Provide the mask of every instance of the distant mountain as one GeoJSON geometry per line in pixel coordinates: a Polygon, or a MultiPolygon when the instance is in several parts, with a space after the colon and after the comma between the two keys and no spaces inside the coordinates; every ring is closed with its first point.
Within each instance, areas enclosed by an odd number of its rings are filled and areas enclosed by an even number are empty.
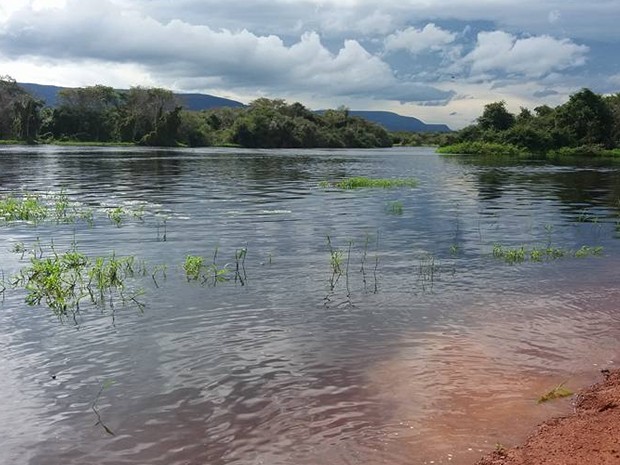
{"type": "Polygon", "coordinates": [[[358,111],[352,110],[348,113],[353,116],[361,117],[370,121],[381,125],[386,129],[390,131],[425,132],[450,132],[451,130],[446,124],[427,124],[414,117],[403,116],[396,113],[384,111],[358,111]]]}
{"type": "MultiPolygon", "coordinates": [[[[426,132],[450,132],[451,130],[446,124],[427,124],[418,119],[413,117],[403,116],[392,112],[382,111],[361,111],[351,110],[349,115],[360,117],[381,125],[389,131],[426,132]]],[[[184,107],[189,110],[196,111],[224,107],[239,108],[244,106],[244,103],[229,99],[206,94],[192,93],[178,93],[177,95],[184,107]]],[[[46,102],[46,106],[55,107],[58,101],[58,92],[64,88],[62,87],[29,83],[20,83],[19,85],[33,95],[46,102]]]]}
{"type": "MultiPolygon", "coordinates": [[[[185,109],[197,111],[222,107],[234,107],[232,108],[244,107],[243,103],[233,100],[206,94],[187,93],[177,93],[176,95],[180,100],[185,109]]],[[[33,95],[41,100],[45,101],[46,105],[52,107],[56,107],[58,100],[58,92],[65,88],[51,85],[44,85],[29,83],[19,83],[20,86],[33,95]]]]}
{"type": "Polygon", "coordinates": [[[58,92],[65,88],[56,86],[48,85],[44,85],[29,83],[19,83],[19,85],[32,95],[44,101],[46,105],[51,107],[55,107],[57,103],[58,92]]]}
{"type": "Polygon", "coordinates": [[[227,107],[238,108],[246,106],[243,103],[230,99],[204,94],[192,93],[186,94],[182,93],[180,94],[176,94],[180,99],[187,110],[196,111],[205,110],[214,108],[227,107]]]}

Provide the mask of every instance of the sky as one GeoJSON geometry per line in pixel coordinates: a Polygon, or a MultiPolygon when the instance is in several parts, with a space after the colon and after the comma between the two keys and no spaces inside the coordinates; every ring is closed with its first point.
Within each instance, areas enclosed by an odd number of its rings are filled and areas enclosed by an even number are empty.
{"type": "Polygon", "coordinates": [[[228,0],[0,0],[0,75],[9,75],[18,81],[74,87],[101,84],[121,88],[136,86],[163,87],[181,92],[202,92],[248,103],[259,97],[282,98],[291,103],[297,101],[312,109],[336,108],[343,105],[355,110],[385,110],[416,117],[428,123],[445,123],[455,130],[474,122],[487,103],[504,100],[511,111],[543,105],[557,106],[584,86],[603,94],[620,92],[620,35],[617,24],[620,19],[620,0],[381,0],[228,0]]]}

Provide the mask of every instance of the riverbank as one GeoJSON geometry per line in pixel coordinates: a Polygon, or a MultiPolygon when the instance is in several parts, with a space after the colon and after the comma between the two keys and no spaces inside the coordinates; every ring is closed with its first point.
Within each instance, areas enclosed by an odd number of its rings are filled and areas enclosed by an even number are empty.
{"type": "Polygon", "coordinates": [[[582,391],[576,396],[574,413],[570,415],[549,420],[540,425],[522,445],[513,448],[497,450],[477,462],[476,465],[575,465],[590,464],[603,465],[620,464],[620,370],[609,371],[603,369],[602,374],[604,380],[582,391]]]}

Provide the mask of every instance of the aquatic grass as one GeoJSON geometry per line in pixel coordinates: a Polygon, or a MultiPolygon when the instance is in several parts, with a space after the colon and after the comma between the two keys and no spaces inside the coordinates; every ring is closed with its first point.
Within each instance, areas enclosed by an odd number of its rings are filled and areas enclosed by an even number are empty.
{"type": "Polygon", "coordinates": [[[119,206],[119,207],[112,208],[108,210],[107,215],[111,222],[118,227],[122,225],[125,215],[126,217],[126,213],[123,208],[119,206]]]}
{"type": "Polygon", "coordinates": [[[362,274],[362,278],[364,290],[365,292],[367,289],[367,278],[365,265],[366,263],[368,252],[368,248],[370,240],[370,236],[367,232],[365,239],[362,252],[361,265],[360,271],[362,274]]]}
{"type": "Polygon", "coordinates": [[[41,200],[39,196],[32,194],[27,194],[19,198],[8,196],[0,199],[0,219],[6,222],[23,221],[37,223],[48,217],[48,212],[46,206],[41,200]]]}
{"type": "Polygon", "coordinates": [[[167,240],[167,218],[163,218],[161,222],[159,220],[157,223],[157,242],[166,242],[167,240]]]}
{"type": "Polygon", "coordinates": [[[156,266],[155,266],[152,271],[151,276],[152,279],[156,288],[159,288],[159,283],[157,279],[157,274],[161,274],[164,280],[167,279],[167,265],[165,264],[161,264],[156,266]]]}
{"type": "Polygon", "coordinates": [[[523,245],[518,247],[513,248],[505,247],[500,244],[493,244],[492,255],[494,258],[502,260],[511,265],[522,263],[527,261],[538,262],[561,259],[566,257],[583,258],[593,256],[600,256],[603,252],[603,246],[583,246],[576,250],[550,246],[544,247],[533,247],[529,248],[523,245]]]}
{"type": "MultiPolygon", "coordinates": [[[[140,222],[144,222],[145,212],[144,205],[140,205],[140,207],[136,209],[120,206],[107,208],[106,211],[108,218],[115,226],[119,227],[129,218],[133,218],[140,222]]],[[[159,239],[159,230],[160,226],[158,222],[157,227],[158,241],[159,239]]],[[[164,237],[163,241],[165,241],[165,229],[164,232],[164,237]]],[[[166,221],[164,218],[164,230],[166,221]]]]}
{"type": "Polygon", "coordinates": [[[228,264],[225,264],[221,269],[217,263],[219,248],[220,247],[216,247],[214,251],[213,258],[212,262],[209,268],[209,274],[205,280],[207,283],[209,276],[212,280],[212,285],[215,287],[218,283],[225,282],[229,280],[229,273],[228,264]]]}
{"type": "Polygon", "coordinates": [[[330,291],[333,292],[336,285],[343,273],[342,266],[342,262],[343,254],[342,250],[337,249],[333,247],[331,239],[329,235],[326,235],[329,254],[329,262],[331,270],[331,276],[329,282],[330,287],[330,291]]]}
{"type": "Polygon", "coordinates": [[[458,256],[460,253],[460,248],[458,244],[452,244],[449,249],[450,253],[453,257],[458,257],[458,256]]]}
{"type": "Polygon", "coordinates": [[[375,258],[373,270],[373,274],[374,284],[373,293],[376,294],[378,293],[378,278],[379,256],[379,232],[377,231],[375,254],[375,258]]]}
{"type": "Polygon", "coordinates": [[[20,241],[21,242],[16,242],[11,249],[11,252],[18,254],[20,254],[20,259],[23,259],[25,254],[27,251],[26,247],[24,243],[20,241]]]}
{"type": "Polygon", "coordinates": [[[0,199],[0,221],[7,223],[22,221],[39,224],[45,221],[52,221],[58,223],[74,223],[79,221],[83,221],[92,227],[94,214],[91,209],[84,208],[75,202],[72,202],[64,189],[59,192],[43,194],[33,193],[24,193],[20,196],[8,195],[0,199]]]}
{"type": "Polygon", "coordinates": [[[418,181],[412,178],[398,178],[394,179],[390,178],[372,178],[360,176],[341,179],[341,180],[332,182],[324,181],[319,185],[322,187],[333,187],[347,190],[365,188],[380,188],[385,189],[389,188],[410,187],[417,187],[418,181]]]}
{"type": "MultiPolygon", "coordinates": [[[[331,272],[329,280],[329,291],[324,300],[325,307],[332,301],[332,297],[336,288],[337,284],[344,274],[346,297],[345,301],[337,303],[339,307],[345,305],[351,307],[353,306],[349,271],[350,271],[352,252],[354,242],[349,239],[346,250],[335,248],[332,243],[331,237],[328,235],[326,236],[329,254],[329,261],[331,272]]],[[[366,290],[366,283],[365,264],[369,239],[367,235],[362,257],[361,270],[364,283],[364,287],[366,290]]]]}
{"type": "Polygon", "coordinates": [[[27,292],[25,302],[31,306],[39,305],[43,302],[61,320],[71,312],[74,316],[79,309],[80,302],[84,297],[84,272],[88,262],[87,258],[73,246],[70,250],[63,254],[58,254],[52,245],[52,256],[42,258],[33,253],[30,260],[30,265],[13,278],[12,287],[23,287],[27,292]]]}
{"type": "Polygon", "coordinates": [[[396,215],[402,215],[404,210],[402,201],[395,200],[397,201],[392,201],[387,204],[387,211],[389,214],[396,215]]]}
{"type": "Polygon", "coordinates": [[[200,256],[191,255],[187,255],[184,262],[182,266],[186,274],[187,281],[197,281],[202,275],[204,268],[204,258],[200,256]]]}
{"type": "MultiPolygon", "coordinates": [[[[219,248],[215,247],[211,264],[206,264],[204,257],[196,255],[187,255],[182,266],[188,282],[193,281],[199,281],[201,285],[210,285],[215,286],[219,283],[226,282],[232,280],[228,262],[221,267],[218,263],[219,248]]],[[[247,247],[235,250],[235,263],[234,282],[245,286],[247,279],[247,274],[245,268],[245,259],[247,255],[247,247]]]]}
{"type": "Polygon", "coordinates": [[[247,276],[245,268],[245,262],[247,255],[247,246],[240,249],[235,250],[235,282],[239,282],[242,286],[245,285],[245,281],[247,280],[247,276]]]}
{"type": "MultiPolygon", "coordinates": [[[[87,287],[90,292],[93,303],[97,303],[105,302],[105,292],[115,289],[123,296],[124,282],[129,277],[134,276],[134,267],[133,267],[135,260],[134,256],[118,257],[113,253],[108,257],[96,257],[88,272],[89,281],[87,287]],[[98,291],[99,295],[99,301],[93,297],[93,289],[98,291]]],[[[111,302],[112,296],[109,297],[111,302]]]]}
{"type": "Polygon", "coordinates": [[[603,246],[595,246],[593,247],[584,245],[574,252],[574,256],[577,258],[583,258],[591,256],[598,256],[602,255],[603,251],[603,246]]]}
{"type": "Polygon", "coordinates": [[[100,388],[91,405],[91,409],[95,415],[97,419],[95,426],[101,426],[107,434],[112,435],[110,436],[115,436],[115,433],[104,423],[100,413],[97,407],[97,404],[104,390],[107,389],[115,383],[111,380],[107,380],[103,383],[101,383],[100,388]]]}
{"type": "Polygon", "coordinates": [[[84,301],[102,309],[111,308],[114,320],[115,301],[118,299],[124,305],[130,302],[142,310],[145,305],[137,299],[143,291],[139,290],[129,294],[125,293],[125,282],[128,278],[133,277],[135,260],[134,256],[118,257],[113,253],[108,257],[98,257],[91,259],[77,249],[77,245],[73,244],[68,250],[62,253],[57,252],[53,244],[49,256],[43,256],[43,250],[38,255],[35,248],[31,253],[29,264],[16,275],[12,277],[11,284],[12,288],[22,288],[26,291],[25,302],[30,306],[45,305],[62,321],[71,316],[77,324],[77,316],[84,301]]]}
{"type": "Polygon", "coordinates": [[[421,281],[423,291],[426,291],[428,285],[430,291],[434,290],[433,289],[436,275],[441,271],[441,266],[439,262],[432,253],[430,253],[419,260],[418,275],[418,279],[420,283],[421,281]]]}
{"type": "Polygon", "coordinates": [[[69,215],[70,203],[68,196],[63,189],[57,194],[53,198],[53,206],[54,218],[59,222],[65,222],[74,221],[74,216],[69,215]]]}
{"type": "Polygon", "coordinates": [[[564,386],[566,382],[562,382],[557,386],[546,393],[542,395],[538,398],[537,403],[538,404],[544,403],[553,400],[568,397],[574,394],[572,391],[564,386]]]}
{"type": "Polygon", "coordinates": [[[349,306],[353,306],[349,281],[349,270],[351,254],[351,250],[353,243],[353,241],[349,241],[347,252],[347,256],[345,272],[345,285],[347,293],[347,302],[349,306]]]}

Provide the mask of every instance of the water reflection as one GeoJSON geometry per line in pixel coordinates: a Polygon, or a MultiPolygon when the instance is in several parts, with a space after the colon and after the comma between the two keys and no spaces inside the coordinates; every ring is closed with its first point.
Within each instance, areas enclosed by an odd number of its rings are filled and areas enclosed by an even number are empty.
{"type": "MultiPolygon", "coordinates": [[[[619,177],[616,166],[561,167],[537,162],[490,166],[435,156],[430,150],[356,151],[280,151],[0,148],[0,191],[67,189],[70,197],[95,207],[144,205],[145,220],[128,219],[119,229],[98,209],[93,229],[81,224],[5,225],[0,228],[3,243],[53,241],[58,250],[74,241],[88,254],[132,254],[151,263],[168,264],[167,278],[156,287],[148,275],[133,284],[145,289],[146,312],[118,308],[114,325],[108,315],[85,307],[78,327],[60,325],[42,308],[28,308],[19,293],[7,293],[0,315],[0,364],[4,374],[0,387],[3,403],[10,404],[0,428],[1,463],[62,464],[146,463],[277,464],[471,463],[482,451],[517,440],[539,419],[567,408],[565,402],[537,407],[535,397],[566,379],[573,388],[591,380],[597,369],[616,360],[620,335],[617,255],[620,248],[614,236],[619,177]],[[180,264],[189,252],[211,258],[217,248],[219,264],[233,266],[237,248],[248,247],[246,286],[226,282],[213,287],[186,282],[180,264]],[[585,244],[604,246],[604,257],[508,265],[491,257],[495,245],[548,244],[573,250],[585,244]],[[416,189],[344,191],[318,188],[319,181],[354,175],[419,178],[416,189]],[[331,273],[328,234],[350,270],[332,291],[328,285],[331,273]],[[117,434],[111,438],[96,422],[91,405],[103,382],[110,381],[97,404],[103,420],[117,434]],[[404,209],[396,215],[385,206],[396,200],[404,209]],[[167,218],[167,241],[161,241],[161,220],[167,218]],[[583,221],[584,209],[601,221],[583,221]]],[[[6,276],[25,264],[5,247],[0,254],[6,276]]]]}
{"type": "Polygon", "coordinates": [[[572,210],[577,210],[585,207],[604,206],[617,211],[620,207],[620,177],[618,173],[618,164],[612,161],[596,160],[573,160],[573,164],[568,165],[550,161],[539,161],[527,162],[504,159],[494,159],[490,166],[487,158],[469,157],[448,157],[449,162],[477,167],[477,183],[482,199],[497,199],[507,190],[509,195],[517,188],[526,189],[544,197],[552,193],[572,210]]]}

